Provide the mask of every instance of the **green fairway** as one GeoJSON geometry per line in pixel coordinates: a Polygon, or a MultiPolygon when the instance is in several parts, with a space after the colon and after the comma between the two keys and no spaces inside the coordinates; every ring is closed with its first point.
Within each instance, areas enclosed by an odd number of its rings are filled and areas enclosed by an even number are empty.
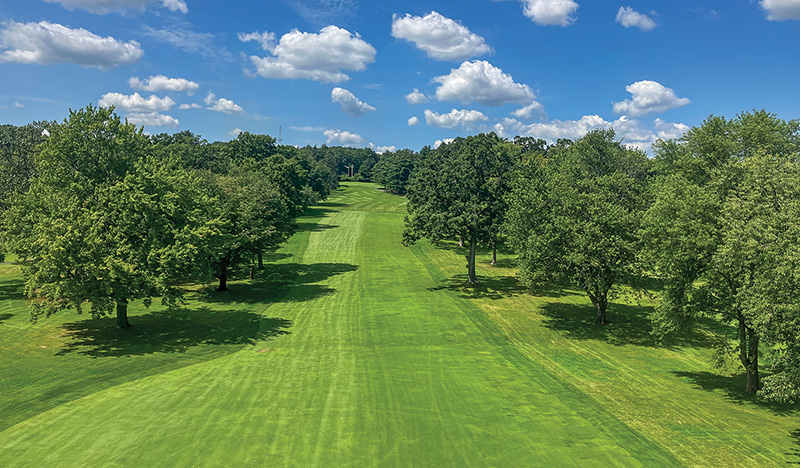
{"type": "Polygon", "coordinates": [[[649,304],[615,302],[608,315],[613,324],[604,328],[588,325],[592,307],[583,295],[562,291],[535,298],[517,286],[510,255],[501,255],[498,267],[489,266],[487,253],[479,258],[479,287],[463,288],[465,259],[455,243],[439,250],[424,242],[408,249],[400,244],[406,200],[380,191],[372,184],[348,183],[300,221],[300,230],[270,261],[254,281],[231,281],[228,294],[199,288],[180,311],[131,306],[131,330],[116,330],[113,319],[94,320],[66,312],[30,325],[17,266],[0,266],[0,467],[213,467],[236,466],[297,467],[575,467],[782,466],[799,461],[800,420],[792,407],[770,406],[741,396],[742,377],[715,374],[709,366],[710,346],[701,330],[694,338],[663,345],[651,340],[644,315],[649,304]]]}

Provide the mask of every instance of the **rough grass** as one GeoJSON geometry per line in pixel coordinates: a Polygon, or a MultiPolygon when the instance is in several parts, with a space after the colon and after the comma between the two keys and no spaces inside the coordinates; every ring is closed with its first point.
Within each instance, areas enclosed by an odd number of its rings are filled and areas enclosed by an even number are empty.
{"type": "Polygon", "coordinates": [[[588,325],[592,309],[583,295],[570,291],[552,291],[533,297],[517,284],[510,255],[503,254],[497,267],[488,266],[488,252],[480,257],[480,286],[463,287],[465,260],[455,243],[435,248],[424,242],[409,249],[400,245],[405,199],[380,192],[371,184],[348,183],[329,201],[309,211],[300,230],[253,281],[232,282],[229,294],[201,290],[179,311],[131,306],[131,330],[115,330],[112,318],[95,320],[66,313],[29,325],[21,280],[14,266],[0,264],[0,466],[300,466],[340,467],[481,466],[779,466],[798,461],[800,422],[791,407],[773,407],[741,395],[742,377],[718,374],[709,369],[709,335],[705,332],[666,344],[652,340],[645,316],[649,304],[632,300],[613,304],[608,328],[588,325]]]}

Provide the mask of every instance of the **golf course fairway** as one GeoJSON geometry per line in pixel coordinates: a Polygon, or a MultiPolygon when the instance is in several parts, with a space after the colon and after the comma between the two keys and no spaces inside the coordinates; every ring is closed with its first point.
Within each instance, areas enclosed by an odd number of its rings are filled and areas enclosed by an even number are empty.
{"type": "Polygon", "coordinates": [[[425,241],[409,248],[400,245],[406,199],[380,191],[375,184],[346,183],[327,201],[312,209],[300,220],[298,233],[251,280],[233,281],[227,294],[196,287],[181,310],[131,305],[129,330],[115,330],[113,318],[94,320],[70,311],[29,324],[22,280],[15,265],[0,265],[0,467],[678,467],[682,466],[741,467],[783,466],[798,461],[799,419],[794,408],[769,405],[738,393],[744,385],[740,375],[728,376],[709,367],[710,347],[700,329],[694,338],[661,345],[650,338],[646,318],[648,303],[623,298],[611,305],[608,328],[590,326],[591,304],[583,295],[566,290],[533,297],[515,282],[512,255],[502,252],[497,266],[489,265],[487,251],[479,257],[479,287],[464,287],[465,261],[455,242],[438,249],[425,241]]]}

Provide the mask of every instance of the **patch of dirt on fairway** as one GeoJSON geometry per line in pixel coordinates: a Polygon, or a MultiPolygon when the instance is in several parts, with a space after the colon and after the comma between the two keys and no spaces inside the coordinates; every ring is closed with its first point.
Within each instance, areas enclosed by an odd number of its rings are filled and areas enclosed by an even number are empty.
{"type": "Polygon", "coordinates": [[[262,348],[255,351],[258,353],[266,353],[270,352],[275,351],[274,349],[270,348],[262,348]]]}

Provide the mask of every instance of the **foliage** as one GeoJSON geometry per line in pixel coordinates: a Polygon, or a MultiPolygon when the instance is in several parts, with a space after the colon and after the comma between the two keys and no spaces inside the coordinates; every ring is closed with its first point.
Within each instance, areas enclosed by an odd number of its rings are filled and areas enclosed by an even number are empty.
{"type": "Polygon", "coordinates": [[[408,213],[403,239],[406,244],[413,243],[421,237],[426,237],[434,242],[458,236],[470,247],[467,258],[468,283],[478,282],[475,271],[475,250],[478,243],[489,244],[495,241],[507,208],[505,196],[510,189],[510,175],[519,158],[519,149],[492,133],[455,139],[452,143],[442,145],[419,160],[408,187],[408,213]]]}
{"type": "Polygon", "coordinates": [[[387,152],[381,155],[381,159],[374,167],[372,173],[373,174],[372,181],[383,185],[386,190],[399,195],[405,195],[409,181],[411,175],[419,158],[424,158],[426,153],[430,151],[430,147],[423,150],[424,155],[418,155],[414,151],[407,149],[400,150],[395,152],[387,152]]]}
{"type": "Polygon", "coordinates": [[[518,254],[523,281],[530,287],[564,286],[579,285],[589,296],[596,308],[595,323],[605,323],[609,291],[618,279],[635,271],[635,261],[639,243],[636,235],[642,213],[646,208],[647,159],[643,153],[625,147],[616,141],[613,130],[597,130],[567,146],[558,146],[548,152],[547,157],[530,157],[518,172],[510,199],[507,230],[510,243],[518,254]]]}

